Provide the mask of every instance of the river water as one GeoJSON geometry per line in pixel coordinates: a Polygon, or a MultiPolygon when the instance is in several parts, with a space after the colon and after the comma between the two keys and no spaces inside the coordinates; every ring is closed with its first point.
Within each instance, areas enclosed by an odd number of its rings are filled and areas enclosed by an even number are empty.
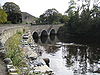
{"type": "Polygon", "coordinates": [[[42,54],[42,58],[49,58],[50,60],[50,68],[54,71],[55,75],[100,75],[100,47],[96,45],[95,45],[79,44],[78,42],[76,45],[76,43],[72,41],[70,43],[69,41],[65,43],[60,40],[60,41],[58,40],[56,36],[51,37],[47,38],[36,39],[35,42],[40,45],[44,47],[45,49],[45,50],[42,54]]]}

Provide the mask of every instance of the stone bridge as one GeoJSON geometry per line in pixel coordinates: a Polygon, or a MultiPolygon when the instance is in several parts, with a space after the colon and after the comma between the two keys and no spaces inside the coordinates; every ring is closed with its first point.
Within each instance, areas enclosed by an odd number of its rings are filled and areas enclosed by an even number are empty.
{"type": "Polygon", "coordinates": [[[62,26],[61,24],[59,25],[41,25],[31,26],[30,31],[31,29],[31,33],[33,37],[34,38],[38,38],[44,36],[48,36],[57,34],[58,29],[62,26]]]}
{"type": "Polygon", "coordinates": [[[2,44],[6,44],[5,43],[9,38],[15,34],[20,31],[22,32],[24,30],[28,31],[29,29],[31,32],[32,36],[36,38],[42,36],[40,37],[44,36],[48,36],[52,34],[57,34],[57,32],[60,26],[63,26],[61,25],[33,25],[35,26],[28,25],[24,25],[20,24],[22,25],[13,24],[9,25],[11,24],[5,25],[6,24],[2,25],[0,23],[0,41],[2,44]]]}

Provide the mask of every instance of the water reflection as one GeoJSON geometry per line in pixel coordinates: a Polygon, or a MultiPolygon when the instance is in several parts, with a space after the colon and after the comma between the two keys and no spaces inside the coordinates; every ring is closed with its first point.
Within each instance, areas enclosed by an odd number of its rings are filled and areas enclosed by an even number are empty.
{"type": "Polygon", "coordinates": [[[50,40],[53,41],[54,41],[56,36],[54,35],[50,35],[50,40]]]}
{"type": "Polygon", "coordinates": [[[100,71],[100,64],[97,62],[100,62],[99,59],[100,61],[100,54],[99,56],[100,50],[99,48],[90,47],[82,46],[77,47],[73,46],[64,46],[64,49],[63,47],[62,52],[64,53],[64,57],[63,55],[64,59],[66,59],[66,67],[71,67],[69,68],[73,67],[73,73],[77,75],[78,74],[79,75],[80,74],[95,73],[99,73],[100,71]]]}
{"type": "MultiPolygon", "coordinates": [[[[61,47],[54,49],[53,48],[54,47],[56,46],[52,46],[48,45],[48,47],[45,52],[44,52],[42,56],[44,57],[48,57],[50,59],[51,63],[50,62],[50,67],[55,71],[56,75],[93,75],[91,74],[99,75],[100,71],[100,57],[99,52],[100,54],[100,48],[90,47],[86,46],[82,46],[68,45],[62,45],[61,47]],[[52,51],[51,49],[48,48],[52,48],[52,51]],[[69,70],[70,72],[70,73],[68,72],[69,70]]],[[[46,47],[44,46],[46,49],[47,45],[46,44],[46,47]]]]}
{"type": "Polygon", "coordinates": [[[38,43],[39,39],[37,38],[35,38],[34,41],[36,43],[38,43]]]}
{"type": "MultiPolygon", "coordinates": [[[[45,49],[44,54],[43,52],[42,57],[45,57],[50,59],[50,67],[52,68],[56,75],[100,75],[100,47],[97,47],[97,44],[96,46],[92,44],[90,45],[86,44],[88,45],[83,45],[72,43],[64,43],[60,42],[60,44],[57,44],[56,40],[55,38],[53,43],[53,41],[51,42],[49,38],[49,40],[47,39],[48,40],[44,39],[47,41],[41,44],[45,49]]],[[[70,41],[68,42],[71,42],[75,42],[71,40],[72,41],[70,41]]],[[[68,40],[67,41],[67,42],[69,41],[68,40]]]]}
{"type": "Polygon", "coordinates": [[[42,36],[39,38],[33,38],[35,42],[35,43],[42,44],[40,45],[45,44],[53,44],[54,42],[54,44],[58,41],[60,41],[56,38],[58,37],[54,35],[53,36],[49,35],[51,36],[42,36]]]}
{"type": "Polygon", "coordinates": [[[47,50],[45,50],[47,54],[48,53],[49,55],[49,53],[53,53],[53,54],[58,51],[58,49],[59,47],[52,45],[47,45],[43,47],[47,50]]]}
{"type": "Polygon", "coordinates": [[[46,43],[46,42],[48,38],[49,37],[41,37],[40,39],[42,43],[46,43]]]}

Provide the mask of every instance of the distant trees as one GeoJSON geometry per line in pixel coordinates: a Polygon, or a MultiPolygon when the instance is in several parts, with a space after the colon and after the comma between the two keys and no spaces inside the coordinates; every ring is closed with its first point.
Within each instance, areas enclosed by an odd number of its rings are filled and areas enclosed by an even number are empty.
{"type": "Polygon", "coordinates": [[[41,15],[40,16],[40,17],[37,22],[39,24],[58,24],[66,22],[64,21],[67,17],[65,15],[61,16],[63,15],[56,10],[57,9],[51,8],[53,9],[49,9],[45,11],[46,12],[41,15]]]}
{"type": "Polygon", "coordinates": [[[66,29],[67,32],[64,33],[67,33],[68,32],[79,35],[84,36],[91,36],[89,37],[94,36],[99,36],[100,34],[100,24],[99,26],[100,22],[100,9],[99,2],[100,4],[99,0],[94,0],[93,4],[91,4],[91,1],[93,0],[81,0],[83,1],[79,0],[76,2],[74,1],[76,0],[70,0],[69,4],[69,8],[66,12],[69,19],[65,25],[66,29]],[[80,5],[76,3],[80,2],[80,5]]]}
{"type": "Polygon", "coordinates": [[[7,15],[5,11],[0,7],[0,23],[5,23],[7,20],[7,15]]]}
{"type": "Polygon", "coordinates": [[[3,6],[3,8],[6,12],[8,15],[8,19],[7,17],[8,21],[11,21],[11,23],[16,23],[14,24],[19,23],[23,22],[22,21],[22,16],[21,11],[19,7],[19,6],[12,2],[6,2],[3,6]]]}
{"type": "Polygon", "coordinates": [[[61,15],[60,19],[60,23],[67,23],[69,19],[70,18],[66,15],[61,15]]]}

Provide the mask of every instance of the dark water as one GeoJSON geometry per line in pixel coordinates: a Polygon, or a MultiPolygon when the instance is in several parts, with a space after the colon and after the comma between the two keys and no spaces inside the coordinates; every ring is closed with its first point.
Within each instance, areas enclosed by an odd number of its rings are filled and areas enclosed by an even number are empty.
{"type": "Polygon", "coordinates": [[[42,38],[37,40],[39,41],[35,41],[39,44],[45,48],[45,50],[42,55],[43,58],[49,58],[50,60],[50,68],[52,68],[56,75],[100,75],[100,49],[99,44],[92,44],[94,43],[88,44],[82,44],[81,42],[81,45],[79,41],[79,43],[74,41],[69,41],[69,39],[67,43],[64,43],[64,40],[62,43],[62,40],[59,41],[56,36],[51,37],[53,36],[49,37],[50,38],[42,38]]]}

